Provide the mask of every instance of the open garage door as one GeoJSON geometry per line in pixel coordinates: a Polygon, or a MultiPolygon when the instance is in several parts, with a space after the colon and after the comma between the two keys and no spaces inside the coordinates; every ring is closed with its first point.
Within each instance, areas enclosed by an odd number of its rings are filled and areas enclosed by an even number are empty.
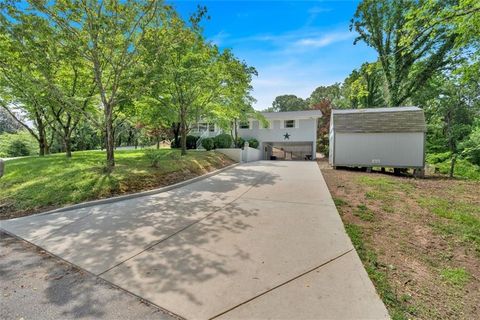
{"type": "Polygon", "coordinates": [[[264,144],[265,159],[274,160],[289,160],[293,161],[312,160],[313,150],[313,142],[268,142],[264,144]]]}

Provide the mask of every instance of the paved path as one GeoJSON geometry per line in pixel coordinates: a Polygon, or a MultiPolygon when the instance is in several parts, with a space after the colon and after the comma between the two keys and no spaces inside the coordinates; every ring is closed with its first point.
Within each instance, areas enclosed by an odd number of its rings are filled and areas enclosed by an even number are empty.
{"type": "Polygon", "coordinates": [[[34,216],[1,222],[2,228],[118,286],[150,301],[171,313],[190,319],[222,318],[226,319],[257,318],[309,319],[330,318],[388,318],[387,311],[377,295],[347,235],[316,162],[271,162],[263,161],[238,166],[214,176],[165,193],[58,213],[34,216]]]}

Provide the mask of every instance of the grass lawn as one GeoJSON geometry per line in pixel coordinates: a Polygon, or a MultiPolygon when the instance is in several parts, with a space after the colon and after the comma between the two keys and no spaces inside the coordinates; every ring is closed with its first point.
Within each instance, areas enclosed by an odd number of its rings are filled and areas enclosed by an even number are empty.
{"type": "Polygon", "coordinates": [[[116,166],[112,173],[108,174],[104,172],[105,153],[100,151],[90,151],[74,152],[72,159],[67,159],[64,154],[56,154],[43,157],[31,157],[5,161],[5,174],[0,180],[0,218],[4,219],[23,215],[85,201],[145,190],[167,185],[188,179],[227,165],[234,162],[221,154],[214,152],[191,151],[185,156],[181,158],[179,150],[165,149],[159,149],[158,165],[155,169],[146,155],[146,150],[121,150],[115,152],[116,166]]]}
{"type": "Polygon", "coordinates": [[[477,319],[480,311],[480,181],[452,179],[437,176],[424,179],[416,179],[377,173],[368,174],[363,172],[344,170],[331,170],[325,164],[319,163],[347,231],[370,277],[388,309],[393,319],[477,319]]]}

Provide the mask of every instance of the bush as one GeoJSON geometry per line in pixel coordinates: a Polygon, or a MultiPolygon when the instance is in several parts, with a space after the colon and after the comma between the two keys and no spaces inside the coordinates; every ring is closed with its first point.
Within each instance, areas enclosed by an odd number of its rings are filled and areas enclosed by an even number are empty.
{"type": "Polygon", "coordinates": [[[190,135],[187,135],[186,140],[186,148],[189,149],[196,149],[197,145],[196,144],[199,137],[194,136],[190,135]]]}
{"type": "Polygon", "coordinates": [[[26,131],[20,131],[13,134],[8,133],[4,133],[0,134],[0,157],[13,157],[20,153],[15,150],[17,148],[22,148],[20,154],[25,155],[26,152],[23,148],[24,145],[28,152],[28,155],[38,154],[38,144],[34,138],[26,131]],[[23,146],[22,147],[17,143],[19,142],[23,144],[23,146]],[[14,143],[17,145],[12,147],[14,143]]]}
{"type": "Polygon", "coordinates": [[[238,136],[235,144],[235,146],[238,148],[243,148],[245,143],[245,140],[243,138],[239,137],[238,136]]]}
{"type": "Polygon", "coordinates": [[[145,157],[149,160],[151,166],[155,168],[157,168],[160,160],[161,160],[162,156],[162,152],[158,150],[152,149],[147,149],[145,153],[145,157]]]}
{"type": "Polygon", "coordinates": [[[232,139],[230,135],[226,134],[220,134],[214,138],[214,144],[215,148],[230,148],[232,144],[232,139]]]}
{"type": "Polygon", "coordinates": [[[15,157],[26,156],[30,155],[30,151],[25,143],[19,140],[13,140],[7,149],[7,155],[11,157],[15,157]]]}
{"type": "Polygon", "coordinates": [[[211,138],[206,138],[202,140],[202,143],[201,141],[203,147],[208,151],[212,150],[214,147],[214,140],[211,138]]]}
{"type": "Polygon", "coordinates": [[[257,140],[253,138],[248,140],[249,146],[249,147],[257,149],[259,145],[259,144],[258,140],[257,140]]]}

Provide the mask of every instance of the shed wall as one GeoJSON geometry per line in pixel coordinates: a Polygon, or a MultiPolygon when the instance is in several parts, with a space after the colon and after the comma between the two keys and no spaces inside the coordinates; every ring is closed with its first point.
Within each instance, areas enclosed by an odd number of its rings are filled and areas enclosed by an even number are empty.
{"type": "Polygon", "coordinates": [[[424,132],[386,133],[343,133],[335,132],[333,149],[334,153],[333,158],[333,165],[338,166],[375,166],[398,167],[424,167],[424,132]]]}

